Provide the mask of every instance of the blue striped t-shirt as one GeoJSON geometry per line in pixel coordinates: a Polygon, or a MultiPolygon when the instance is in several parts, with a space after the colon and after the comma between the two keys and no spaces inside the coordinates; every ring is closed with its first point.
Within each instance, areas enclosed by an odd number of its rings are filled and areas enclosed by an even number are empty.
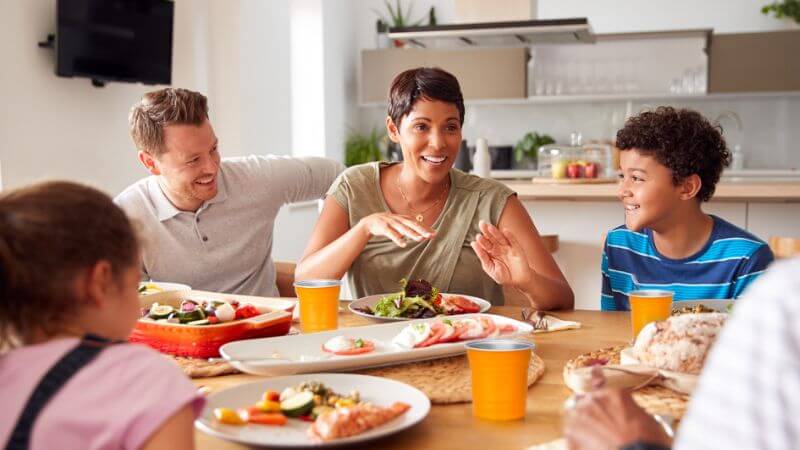
{"type": "Polygon", "coordinates": [[[629,310],[628,292],[640,289],[666,289],[674,292],[674,301],[702,299],[732,299],[738,297],[750,283],[758,277],[775,258],[767,244],[750,233],[724,220],[712,215],[714,223],[710,238],[704,248],[692,256],[680,260],[666,258],[660,254],[653,243],[652,231],[646,228],[639,232],[630,231],[623,225],[609,232],[605,242],[601,265],[602,281],[601,309],[605,311],[612,310],[629,310]]]}

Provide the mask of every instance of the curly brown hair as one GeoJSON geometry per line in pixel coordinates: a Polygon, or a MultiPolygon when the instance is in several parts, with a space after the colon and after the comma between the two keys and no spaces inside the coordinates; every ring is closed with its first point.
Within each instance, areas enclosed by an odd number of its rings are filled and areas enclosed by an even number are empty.
{"type": "Polygon", "coordinates": [[[623,128],[617,132],[617,147],[621,150],[635,150],[643,154],[654,157],[658,162],[671,170],[675,184],[694,174],[699,175],[702,185],[696,197],[701,201],[708,201],[712,196],[723,169],[730,165],[730,155],[720,127],[712,124],[701,114],[692,110],[662,106],[652,111],[646,111],[628,119],[623,128]]]}

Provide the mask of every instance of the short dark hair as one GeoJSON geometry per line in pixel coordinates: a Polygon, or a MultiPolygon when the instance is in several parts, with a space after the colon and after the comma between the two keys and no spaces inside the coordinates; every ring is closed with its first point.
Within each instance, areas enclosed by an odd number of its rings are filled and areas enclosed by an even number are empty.
{"type": "Polygon", "coordinates": [[[167,126],[175,124],[200,125],[208,118],[208,111],[207,98],[200,93],[180,88],[165,88],[146,93],[141,100],[132,107],[129,116],[130,133],[134,142],[138,149],[157,157],[166,151],[163,140],[163,129],[167,126]]]}
{"type": "Polygon", "coordinates": [[[409,113],[418,99],[422,98],[430,100],[437,100],[453,104],[458,108],[460,122],[463,126],[465,111],[463,97],[458,80],[451,73],[439,68],[420,67],[402,72],[394,78],[390,86],[389,95],[388,113],[395,125],[399,126],[401,119],[409,113]]]}
{"type": "Polygon", "coordinates": [[[105,194],[93,188],[75,183],[58,181],[34,185],[3,193],[0,197],[0,349],[15,342],[29,343],[37,330],[49,335],[58,332],[80,306],[80,300],[72,287],[75,278],[80,272],[102,260],[110,262],[114,275],[119,278],[125,270],[136,266],[138,259],[138,243],[133,226],[123,211],[105,194]]]}
{"type": "Polygon", "coordinates": [[[671,170],[675,184],[689,176],[696,174],[701,178],[702,185],[696,197],[701,201],[707,201],[712,197],[724,167],[730,165],[730,155],[720,127],[712,124],[701,114],[692,110],[661,106],[652,111],[646,111],[628,119],[623,128],[617,132],[616,145],[621,150],[635,150],[655,158],[658,162],[671,170]]]}

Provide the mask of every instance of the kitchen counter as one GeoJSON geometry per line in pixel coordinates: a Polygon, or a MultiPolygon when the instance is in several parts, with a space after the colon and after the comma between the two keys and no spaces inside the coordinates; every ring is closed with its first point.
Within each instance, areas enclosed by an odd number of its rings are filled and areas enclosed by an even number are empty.
{"type": "MultiPolygon", "coordinates": [[[[733,202],[800,202],[800,179],[782,179],[724,178],[717,185],[712,201],[733,202]]],[[[534,183],[523,180],[499,180],[518,193],[520,200],[565,200],[588,201],[605,201],[617,199],[617,183],[593,184],[558,184],[534,183]]]]}

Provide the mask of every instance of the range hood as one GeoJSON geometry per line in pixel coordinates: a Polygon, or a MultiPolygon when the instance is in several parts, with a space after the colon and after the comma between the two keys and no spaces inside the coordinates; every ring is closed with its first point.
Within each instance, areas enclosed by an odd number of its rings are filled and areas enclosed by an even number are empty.
{"type": "Polygon", "coordinates": [[[448,39],[454,39],[468,45],[525,45],[547,43],[593,43],[595,38],[587,18],[570,18],[566,19],[555,19],[459,24],[407,27],[393,27],[388,30],[389,39],[409,41],[424,47],[426,41],[448,39]]]}

